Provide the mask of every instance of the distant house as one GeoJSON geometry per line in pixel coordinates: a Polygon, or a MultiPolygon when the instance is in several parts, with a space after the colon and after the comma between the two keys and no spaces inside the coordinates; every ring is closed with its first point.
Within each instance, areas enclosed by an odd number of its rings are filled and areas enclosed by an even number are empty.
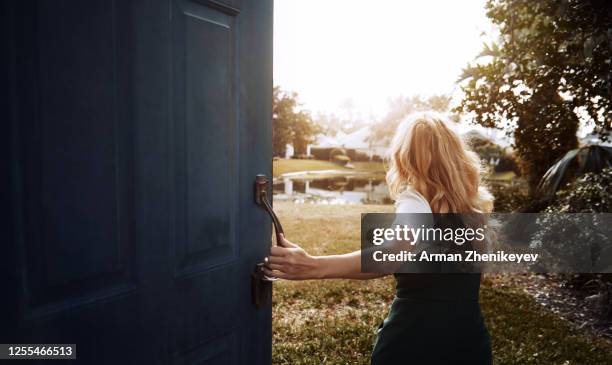
{"type": "Polygon", "coordinates": [[[308,146],[307,154],[310,154],[311,149],[318,148],[341,148],[354,151],[365,154],[370,158],[376,157],[382,157],[386,154],[388,146],[384,146],[379,144],[374,144],[367,139],[372,133],[371,127],[367,126],[350,133],[338,132],[335,137],[324,135],[319,135],[313,144],[308,146]]]}
{"type": "Polygon", "coordinates": [[[503,131],[498,129],[481,127],[482,126],[468,125],[460,125],[457,129],[458,132],[464,139],[468,140],[474,138],[479,139],[483,139],[488,140],[504,148],[510,147],[512,143],[512,139],[503,131]]]}
{"type": "Polygon", "coordinates": [[[289,159],[290,158],[294,156],[295,152],[293,145],[289,144],[286,144],[285,154],[285,158],[289,159]]]}
{"type": "MultiPolygon", "coordinates": [[[[338,132],[335,136],[321,135],[317,136],[315,142],[307,147],[307,154],[311,155],[311,149],[318,149],[341,148],[366,154],[370,159],[374,157],[384,157],[388,149],[388,145],[379,143],[373,143],[367,139],[372,133],[371,126],[367,126],[350,133],[338,132]]],[[[489,140],[499,145],[503,148],[508,148],[512,142],[510,138],[502,131],[495,129],[489,128],[463,123],[454,126],[459,134],[466,138],[475,137],[489,140]]]]}

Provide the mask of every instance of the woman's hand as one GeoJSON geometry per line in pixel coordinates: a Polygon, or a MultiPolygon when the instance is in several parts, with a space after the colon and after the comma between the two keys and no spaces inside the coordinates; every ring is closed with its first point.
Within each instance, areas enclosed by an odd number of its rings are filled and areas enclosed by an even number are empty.
{"type": "Polygon", "coordinates": [[[316,257],[311,256],[303,249],[297,245],[287,240],[281,235],[282,239],[279,246],[272,246],[271,253],[265,260],[265,266],[263,270],[266,275],[283,279],[294,280],[303,280],[319,278],[320,273],[318,269],[318,261],[316,257]]]}
{"type": "Polygon", "coordinates": [[[281,240],[280,245],[271,248],[271,255],[264,260],[265,264],[263,270],[266,275],[283,279],[294,280],[323,279],[370,279],[380,277],[386,275],[381,273],[373,273],[361,272],[361,251],[355,251],[350,253],[339,255],[317,256],[311,256],[307,253],[299,246],[287,240],[281,234],[281,240]]]}

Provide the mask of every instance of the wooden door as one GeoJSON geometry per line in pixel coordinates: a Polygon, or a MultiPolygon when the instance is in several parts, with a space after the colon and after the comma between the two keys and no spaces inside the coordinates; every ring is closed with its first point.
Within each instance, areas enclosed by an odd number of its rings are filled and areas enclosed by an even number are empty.
{"type": "Polygon", "coordinates": [[[8,57],[3,61],[5,136],[9,172],[2,181],[8,195],[5,254],[2,258],[2,343],[76,343],[79,363],[270,364],[271,350],[271,306],[258,309],[251,304],[250,275],[255,264],[265,255],[270,243],[270,223],[264,212],[253,203],[253,183],[256,173],[271,174],[272,12],[272,1],[142,0],[43,0],[2,2],[2,34],[8,57]]]}

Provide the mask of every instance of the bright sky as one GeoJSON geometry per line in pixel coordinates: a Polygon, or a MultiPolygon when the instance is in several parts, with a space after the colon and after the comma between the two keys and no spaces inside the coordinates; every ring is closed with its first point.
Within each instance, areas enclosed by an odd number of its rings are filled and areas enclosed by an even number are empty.
{"type": "Polygon", "coordinates": [[[348,115],[346,105],[353,104],[353,115],[365,118],[383,116],[387,110],[389,99],[402,95],[450,94],[456,91],[455,82],[463,67],[480,52],[484,39],[481,33],[490,31],[491,26],[485,15],[483,0],[276,0],[274,15],[274,83],[284,89],[298,92],[305,108],[313,112],[335,113],[340,116],[348,115]]]}

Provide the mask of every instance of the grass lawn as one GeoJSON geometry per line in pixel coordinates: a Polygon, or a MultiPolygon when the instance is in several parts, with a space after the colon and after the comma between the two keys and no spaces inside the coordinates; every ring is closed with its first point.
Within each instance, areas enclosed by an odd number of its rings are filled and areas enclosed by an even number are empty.
{"type": "Polygon", "coordinates": [[[383,164],[380,162],[353,162],[354,169],[350,169],[327,161],[317,160],[280,159],[278,159],[273,161],[273,175],[276,177],[286,173],[294,172],[309,171],[332,170],[351,172],[356,171],[379,172],[384,172],[383,164]]]}
{"type": "MultiPolygon", "coordinates": [[[[393,279],[388,277],[369,281],[335,280],[294,282],[282,281],[276,282],[273,298],[273,364],[368,364],[374,330],[386,315],[394,294],[393,279]]],[[[497,287],[485,278],[481,290],[481,303],[488,327],[492,335],[495,364],[574,364],[579,365],[612,364],[612,341],[587,335],[553,313],[535,303],[532,298],[518,289],[497,287]]],[[[297,205],[286,202],[276,202],[275,206],[288,238],[303,245],[312,255],[342,253],[359,248],[359,232],[360,212],[390,212],[393,208],[389,206],[342,205],[338,206],[312,205],[297,205]]]]}
{"type": "Polygon", "coordinates": [[[497,180],[508,180],[508,181],[513,179],[516,178],[516,174],[512,171],[507,171],[503,172],[496,172],[492,173],[487,177],[488,179],[497,180]]]}

